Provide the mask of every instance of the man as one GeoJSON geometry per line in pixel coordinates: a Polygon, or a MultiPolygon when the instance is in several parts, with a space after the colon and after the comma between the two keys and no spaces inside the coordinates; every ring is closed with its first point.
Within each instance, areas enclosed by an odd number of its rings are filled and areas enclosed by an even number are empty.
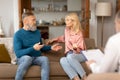
{"type": "Polygon", "coordinates": [[[42,44],[41,35],[39,31],[39,30],[36,29],[36,19],[33,13],[29,12],[25,12],[27,13],[23,13],[22,17],[23,23],[23,28],[17,31],[14,36],[14,50],[17,57],[17,61],[18,67],[15,78],[15,80],[23,80],[23,78],[26,72],[31,65],[36,65],[41,66],[41,80],[49,80],[49,62],[47,57],[43,56],[41,56],[41,51],[47,51],[52,50],[57,51],[62,48],[62,47],[57,44],[53,45],[54,46],[49,46],[42,44]]]}
{"type": "Polygon", "coordinates": [[[100,64],[95,63],[95,61],[91,60],[92,61],[88,61],[86,62],[88,66],[89,66],[93,73],[98,73],[113,72],[120,72],[120,11],[116,14],[115,23],[116,34],[109,38],[109,39],[106,45],[105,50],[104,49],[105,54],[100,64]]]}

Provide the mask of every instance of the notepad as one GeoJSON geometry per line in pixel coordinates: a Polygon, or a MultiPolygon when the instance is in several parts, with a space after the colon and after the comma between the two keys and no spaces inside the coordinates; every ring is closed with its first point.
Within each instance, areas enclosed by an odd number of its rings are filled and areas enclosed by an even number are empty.
{"type": "Polygon", "coordinates": [[[95,63],[100,63],[104,55],[102,51],[99,49],[90,49],[92,50],[88,50],[82,51],[83,55],[85,56],[87,60],[95,60],[97,62],[95,63]]]}

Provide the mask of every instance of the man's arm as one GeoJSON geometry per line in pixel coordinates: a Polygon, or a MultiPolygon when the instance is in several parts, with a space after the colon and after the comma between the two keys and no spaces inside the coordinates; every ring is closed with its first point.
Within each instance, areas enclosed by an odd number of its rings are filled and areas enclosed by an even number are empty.
{"type": "Polygon", "coordinates": [[[22,43],[20,39],[15,35],[14,38],[13,42],[14,48],[15,53],[18,58],[24,55],[28,54],[32,51],[34,51],[34,50],[33,46],[32,46],[28,48],[23,49],[22,47],[22,43]]]}

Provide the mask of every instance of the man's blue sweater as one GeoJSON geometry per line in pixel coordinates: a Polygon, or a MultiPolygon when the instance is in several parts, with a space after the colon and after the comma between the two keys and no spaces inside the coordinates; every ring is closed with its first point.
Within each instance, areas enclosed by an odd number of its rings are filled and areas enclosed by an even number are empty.
{"type": "Polygon", "coordinates": [[[36,57],[41,56],[41,51],[47,51],[51,50],[51,46],[44,46],[43,49],[42,47],[40,51],[38,51],[34,50],[33,46],[35,46],[33,45],[39,42],[42,43],[41,35],[39,30],[33,31],[27,31],[23,29],[21,29],[15,33],[14,38],[13,44],[14,46],[14,50],[17,57],[18,58],[19,58],[25,55],[28,55],[32,57],[36,57]]]}

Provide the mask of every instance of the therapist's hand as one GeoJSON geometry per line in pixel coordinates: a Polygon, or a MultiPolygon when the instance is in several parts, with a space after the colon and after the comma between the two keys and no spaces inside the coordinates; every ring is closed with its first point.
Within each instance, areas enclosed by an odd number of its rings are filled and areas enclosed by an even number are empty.
{"type": "Polygon", "coordinates": [[[90,64],[95,63],[97,63],[93,60],[89,60],[85,62],[90,69],[90,64]]]}

